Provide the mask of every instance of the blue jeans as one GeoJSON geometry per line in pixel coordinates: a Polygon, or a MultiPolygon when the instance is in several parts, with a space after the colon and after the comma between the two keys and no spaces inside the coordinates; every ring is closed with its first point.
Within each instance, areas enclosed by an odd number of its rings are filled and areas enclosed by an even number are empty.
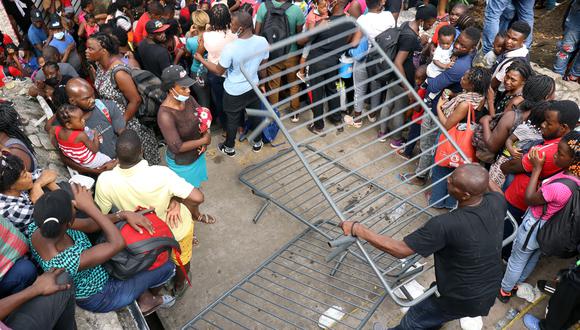
{"type": "Polygon", "coordinates": [[[214,122],[219,119],[221,125],[225,128],[226,119],[225,114],[223,108],[223,102],[224,90],[223,85],[225,78],[221,76],[218,76],[208,71],[207,78],[207,83],[209,83],[209,87],[211,96],[211,100],[213,104],[212,113],[212,117],[214,122]]]}
{"type": "Polygon", "coordinates": [[[506,271],[501,283],[501,287],[505,292],[509,292],[514,288],[516,284],[525,281],[534,269],[539,259],[540,255],[539,245],[536,238],[539,228],[545,224],[545,221],[541,221],[538,227],[531,227],[539,220],[534,217],[529,208],[525,215],[522,223],[517,230],[515,239],[513,243],[511,255],[508,262],[506,271]],[[524,244],[531,229],[533,230],[525,248],[524,244]]]}
{"type": "Polygon", "coordinates": [[[390,329],[393,330],[408,330],[431,329],[437,329],[447,322],[464,317],[466,315],[462,315],[448,311],[442,310],[437,304],[435,295],[430,297],[415,305],[410,308],[405,315],[398,326],[390,329]]]}
{"type": "Polygon", "coordinates": [[[421,131],[421,124],[414,123],[410,125],[407,141],[411,141],[413,142],[407,142],[405,145],[404,154],[409,157],[413,157],[413,153],[416,143],[420,140],[413,141],[412,140],[416,138],[420,135],[421,131]]]}
{"type": "MultiPolygon", "coordinates": [[[[513,3],[515,10],[515,14],[518,20],[522,20],[529,24],[533,33],[534,15],[534,8],[535,0],[488,0],[485,11],[484,19],[483,42],[483,52],[484,54],[492,50],[495,37],[500,30],[501,27],[507,27],[509,23],[508,19],[514,16],[509,13],[509,8],[504,16],[504,12],[510,3],[513,3]]],[[[529,49],[532,41],[532,32],[524,42],[529,49]]]]}
{"type": "Polygon", "coordinates": [[[13,266],[9,270],[0,281],[0,298],[3,298],[21,291],[31,285],[35,280],[37,276],[37,271],[33,263],[26,258],[21,258],[15,262],[13,266]]]}
{"type": "Polygon", "coordinates": [[[112,278],[106,283],[101,292],[93,295],[85,299],[77,299],[77,305],[81,308],[91,312],[100,313],[104,313],[117,310],[126,306],[135,300],[148,289],[158,287],[164,284],[173,277],[175,270],[175,265],[169,261],[167,263],[151,271],[144,271],[139,273],[130,279],[123,281],[112,278]]]}
{"type": "Polygon", "coordinates": [[[443,208],[454,209],[457,203],[457,200],[451,196],[446,196],[448,195],[447,184],[447,180],[443,178],[449,175],[453,172],[454,168],[444,167],[437,165],[431,169],[433,186],[432,185],[431,197],[429,201],[430,205],[437,208],[443,208]],[[436,182],[440,180],[440,182],[436,182]]]}
{"type": "Polygon", "coordinates": [[[554,65],[554,71],[562,76],[565,75],[569,61],[573,60],[573,64],[570,70],[570,74],[576,77],[580,77],[580,56],[576,54],[575,59],[571,57],[575,51],[580,47],[580,12],[571,10],[565,21],[565,28],[562,40],[557,43],[557,47],[558,51],[556,55],[556,59],[554,65]]]}

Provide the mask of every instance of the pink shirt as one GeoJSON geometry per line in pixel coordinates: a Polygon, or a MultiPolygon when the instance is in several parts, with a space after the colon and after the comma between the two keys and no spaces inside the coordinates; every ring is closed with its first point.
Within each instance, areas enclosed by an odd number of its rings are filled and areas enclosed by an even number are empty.
{"type": "Polygon", "coordinates": [[[225,33],[222,31],[214,31],[204,32],[203,37],[203,42],[206,50],[208,54],[208,61],[213,63],[218,64],[223,48],[229,43],[237,39],[237,36],[228,29],[225,33]]]}
{"type": "MultiPolygon", "coordinates": [[[[541,186],[540,191],[547,204],[546,214],[541,218],[544,220],[548,220],[556,213],[564,207],[567,203],[572,194],[568,187],[563,183],[559,182],[551,183],[553,180],[561,178],[573,179],[578,184],[580,184],[580,179],[574,176],[567,175],[561,172],[543,181],[541,186]]],[[[536,206],[530,206],[531,211],[533,216],[537,219],[542,215],[543,205],[538,205],[536,206]]]]}

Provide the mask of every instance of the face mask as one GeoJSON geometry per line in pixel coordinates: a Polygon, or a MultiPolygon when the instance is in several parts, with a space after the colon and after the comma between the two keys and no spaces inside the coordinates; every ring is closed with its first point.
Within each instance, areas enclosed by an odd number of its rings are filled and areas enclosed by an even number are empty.
{"type": "Polygon", "coordinates": [[[62,39],[64,36],[64,32],[62,31],[60,32],[58,32],[54,34],[54,37],[57,39],[62,39]]]}
{"type": "Polygon", "coordinates": [[[189,97],[184,95],[181,95],[174,90],[173,91],[174,95],[173,96],[176,100],[180,102],[184,102],[188,100],[189,97]]]}

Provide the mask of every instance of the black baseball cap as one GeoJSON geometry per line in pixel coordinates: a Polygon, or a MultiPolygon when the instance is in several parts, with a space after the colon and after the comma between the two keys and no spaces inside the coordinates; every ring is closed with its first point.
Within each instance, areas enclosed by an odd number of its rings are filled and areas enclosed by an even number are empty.
{"type": "Polygon", "coordinates": [[[42,14],[38,9],[32,9],[30,13],[31,17],[31,21],[34,22],[43,21],[42,14]]]}
{"type": "Polygon", "coordinates": [[[171,65],[163,70],[161,77],[163,84],[168,84],[172,85],[177,84],[184,87],[189,87],[193,85],[195,81],[187,75],[187,73],[183,67],[179,65],[171,65]]]}
{"type": "Polygon", "coordinates": [[[60,21],[61,20],[51,20],[48,26],[49,29],[62,29],[63,27],[60,21]]]}
{"type": "Polygon", "coordinates": [[[159,20],[151,20],[146,23],[146,31],[149,35],[150,34],[158,33],[166,31],[169,27],[169,25],[164,23],[159,20]]]}

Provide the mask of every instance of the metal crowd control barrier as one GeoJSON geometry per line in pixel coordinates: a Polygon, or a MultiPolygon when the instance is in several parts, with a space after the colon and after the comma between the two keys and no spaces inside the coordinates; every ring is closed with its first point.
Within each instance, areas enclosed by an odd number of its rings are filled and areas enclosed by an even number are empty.
{"type": "MultiPolygon", "coordinates": [[[[315,328],[323,314],[334,323],[333,328],[361,328],[387,295],[400,306],[412,306],[435,292],[435,286],[414,297],[404,286],[432,268],[432,259],[415,255],[405,259],[396,258],[352,237],[344,237],[337,223],[345,220],[358,221],[376,232],[401,238],[442,212],[431,207],[424,196],[433,186],[447,178],[419,187],[398,178],[400,172],[414,172],[417,161],[422,156],[432,158],[439,142],[408,160],[397,157],[396,150],[388,147],[376,134],[380,126],[418,106],[425,109],[422,119],[432,118],[437,126],[427,133],[449,135],[432,113],[428,110],[390,60],[371,38],[371,52],[381,52],[380,61],[386,61],[389,69],[356,83],[367,84],[393,72],[396,78],[365,94],[361,101],[368,101],[375,94],[383,95],[397,85],[406,90],[385,101],[384,95],[379,105],[358,116],[365,122],[361,128],[355,128],[344,122],[334,125],[327,122],[322,134],[313,134],[306,128],[317,119],[323,119],[352,107],[354,102],[343,99],[339,107],[332,108],[328,102],[332,98],[340,98],[340,92],[310,102],[293,111],[287,107],[293,98],[310,96],[315,89],[340,80],[338,73],[341,63],[333,64],[317,72],[310,69],[308,84],[301,86],[299,93],[289,93],[291,88],[302,84],[299,79],[263,93],[260,87],[278,78],[296,73],[301,66],[319,66],[331,56],[346,52],[352,46],[345,44],[294,67],[272,71],[290,57],[302,55],[300,49],[284,57],[271,60],[260,68],[269,72],[252,87],[268,111],[248,110],[248,115],[262,115],[266,120],[248,138],[251,142],[269,122],[275,121],[290,146],[269,159],[243,169],[239,179],[266,202],[253,219],[256,223],[268,205],[274,204],[307,226],[307,230],[278,251],[258,268],[195,317],[183,328],[315,328]],[[411,102],[404,108],[380,112],[400,98],[410,98],[411,102]],[[312,118],[312,106],[325,105],[325,113],[320,117],[312,118]],[[332,308],[341,310],[345,315],[325,313],[332,308]],[[290,123],[290,117],[300,115],[299,123],[290,123]],[[269,102],[277,92],[280,96],[277,102],[269,102]],[[282,115],[277,117],[273,108],[281,109],[282,115]],[[367,115],[375,115],[376,121],[367,120],[367,115]]],[[[354,34],[358,29],[351,18],[342,18],[271,46],[271,50],[281,48],[304,38],[311,40],[310,53],[319,48],[354,34]],[[315,39],[321,32],[336,27],[337,33],[323,40],[315,39]]],[[[412,123],[408,122],[398,127],[392,127],[385,137],[387,139],[409,127],[412,123]]],[[[453,156],[466,158],[451,139],[457,151],[453,156]]],[[[374,64],[367,62],[357,63],[357,69],[374,64]]],[[[341,92],[348,94],[354,90],[354,85],[341,92]]],[[[250,82],[252,74],[242,70],[250,82]]],[[[406,142],[418,142],[423,135],[406,142]]],[[[505,221],[515,222],[509,215],[505,221]]],[[[504,244],[514,239],[512,235],[504,244]]]]}

